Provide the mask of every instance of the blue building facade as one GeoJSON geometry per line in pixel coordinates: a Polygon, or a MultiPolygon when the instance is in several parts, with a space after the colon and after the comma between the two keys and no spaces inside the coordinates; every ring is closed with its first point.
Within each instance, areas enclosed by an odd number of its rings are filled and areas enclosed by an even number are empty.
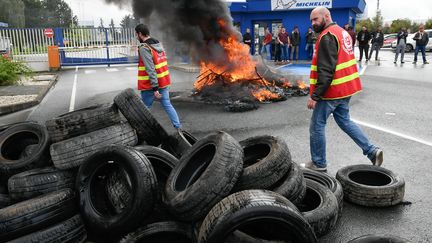
{"type": "Polygon", "coordinates": [[[282,25],[291,36],[294,26],[298,26],[301,36],[300,55],[300,59],[307,59],[309,54],[305,51],[306,41],[305,35],[311,25],[310,18],[311,10],[318,6],[324,6],[330,9],[332,15],[333,21],[342,26],[349,22],[351,26],[355,27],[356,18],[357,14],[363,13],[366,6],[365,0],[248,0],[245,2],[238,2],[232,3],[229,7],[234,23],[239,29],[242,34],[246,32],[246,28],[250,28],[253,39],[252,51],[254,54],[259,52],[264,35],[264,29],[268,26],[272,34],[276,33],[278,26],[282,25]]]}

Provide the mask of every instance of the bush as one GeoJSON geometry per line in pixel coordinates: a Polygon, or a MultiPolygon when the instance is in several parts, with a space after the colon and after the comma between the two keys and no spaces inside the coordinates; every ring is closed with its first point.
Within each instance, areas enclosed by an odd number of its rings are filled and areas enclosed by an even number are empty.
{"type": "Polygon", "coordinates": [[[32,72],[31,69],[26,66],[21,62],[11,60],[8,58],[1,56],[0,57],[0,86],[15,85],[20,78],[20,75],[30,76],[32,72]]]}

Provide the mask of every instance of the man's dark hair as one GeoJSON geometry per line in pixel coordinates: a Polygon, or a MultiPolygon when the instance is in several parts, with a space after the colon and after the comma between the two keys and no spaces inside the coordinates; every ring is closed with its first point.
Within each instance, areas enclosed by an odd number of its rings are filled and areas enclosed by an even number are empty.
{"type": "Polygon", "coordinates": [[[139,24],[135,27],[135,31],[138,33],[140,33],[145,36],[149,36],[150,34],[149,28],[145,25],[143,24],[139,24]]]}

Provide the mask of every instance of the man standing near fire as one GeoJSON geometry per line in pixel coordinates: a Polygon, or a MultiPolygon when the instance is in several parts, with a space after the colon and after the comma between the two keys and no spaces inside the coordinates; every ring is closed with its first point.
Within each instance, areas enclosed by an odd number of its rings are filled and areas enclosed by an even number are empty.
{"type": "Polygon", "coordinates": [[[339,127],[352,138],[357,145],[363,150],[363,154],[367,156],[374,165],[380,166],[383,161],[383,151],[375,145],[371,144],[366,136],[360,128],[350,119],[349,112],[349,104],[351,96],[361,91],[362,89],[352,44],[352,39],[348,32],[347,32],[333,22],[330,12],[326,7],[317,7],[312,12],[310,18],[315,32],[320,33],[316,44],[311,66],[310,83],[310,97],[307,104],[308,109],[313,109],[310,127],[310,144],[311,160],[305,164],[305,167],[313,170],[325,172],[327,167],[326,152],[325,125],[331,113],[339,127]]]}
{"type": "Polygon", "coordinates": [[[167,60],[163,46],[159,41],[151,37],[149,29],[146,25],[140,24],[135,27],[136,36],[140,43],[138,57],[139,55],[138,74],[138,90],[140,90],[142,99],[145,105],[150,109],[153,103],[154,99],[160,100],[162,105],[169,117],[174,128],[179,129],[182,127],[181,126],[178,115],[170,101],[169,94],[169,87],[171,83],[168,67],[167,60]]]}

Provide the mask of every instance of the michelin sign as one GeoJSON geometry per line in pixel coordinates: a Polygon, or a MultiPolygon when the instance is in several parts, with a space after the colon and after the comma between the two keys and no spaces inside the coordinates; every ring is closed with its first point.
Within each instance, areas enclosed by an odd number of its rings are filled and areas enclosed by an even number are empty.
{"type": "Polygon", "coordinates": [[[308,9],[312,9],[316,7],[321,6],[328,8],[332,8],[332,0],[271,0],[271,5],[272,11],[283,10],[295,10],[308,9]]]}

